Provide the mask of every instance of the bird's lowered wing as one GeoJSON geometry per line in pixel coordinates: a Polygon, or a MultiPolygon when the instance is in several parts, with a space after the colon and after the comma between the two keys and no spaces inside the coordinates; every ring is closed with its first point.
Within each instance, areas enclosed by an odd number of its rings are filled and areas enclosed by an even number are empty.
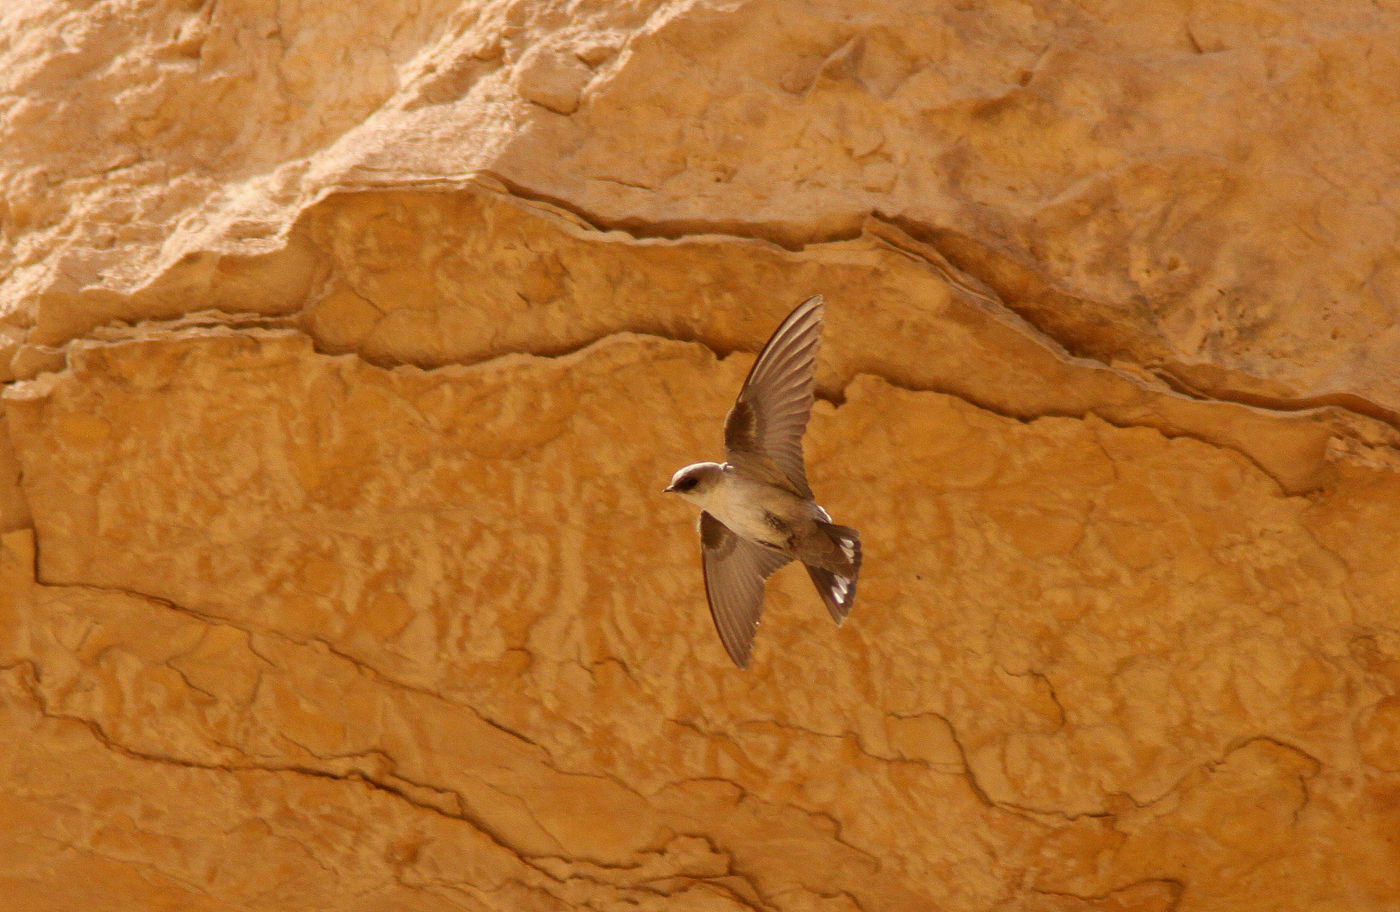
{"type": "Polygon", "coordinates": [[[740,538],[707,512],[702,512],[699,523],[707,598],[716,628],[731,659],[741,668],[747,667],[763,607],[765,581],[777,570],[789,562],[791,558],[740,538]]]}
{"type": "Polygon", "coordinates": [[[816,294],[798,305],[773,334],[756,360],[725,423],[725,442],[728,462],[750,475],[781,486],[806,499],[813,497],[806,478],[802,442],[813,400],[813,381],[824,312],[824,297],[816,294]]]}

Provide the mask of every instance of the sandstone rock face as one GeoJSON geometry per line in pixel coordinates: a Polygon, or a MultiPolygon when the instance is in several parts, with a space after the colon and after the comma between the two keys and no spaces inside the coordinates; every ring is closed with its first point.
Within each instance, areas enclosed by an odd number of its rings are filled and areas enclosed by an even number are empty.
{"type": "Polygon", "coordinates": [[[1400,156],[1400,8],[1367,2],[1149,3],[604,2],[21,0],[0,17],[0,898],[12,909],[988,909],[1057,912],[1400,908],[1400,156]],[[658,493],[675,467],[719,454],[722,419],[757,348],[792,305],[818,291],[830,301],[808,452],[813,488],[838,520],[862,529],[867,558],[856,612],[836,630],[798,569],[774,577],[751,669],[730,666],[706,613],[692,512],[658,493]]]}

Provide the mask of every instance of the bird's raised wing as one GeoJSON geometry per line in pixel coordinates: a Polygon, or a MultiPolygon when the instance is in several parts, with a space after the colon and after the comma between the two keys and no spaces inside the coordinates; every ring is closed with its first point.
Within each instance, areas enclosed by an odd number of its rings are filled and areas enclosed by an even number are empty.
{"type": "Polygon", "coordinates": [[[807,500],[812,496],[806,477],[802,443],[813,399],[813,381],[824,312],[824,297],[816,294],[798,305],[773,334],[756,360],[725,423],[725,442],[728,461],[742,471],[766,481],[785,487],[807,500]]]}
{"type": "Polygon", "coordinates": [[[765,581],[777,570],[789,562],[791,558],[740,538],[709,513],[702,511],[699,523],[707,598],[716,628],[729,656],[741,669],[748,666],[763,606],[765,581]]]}

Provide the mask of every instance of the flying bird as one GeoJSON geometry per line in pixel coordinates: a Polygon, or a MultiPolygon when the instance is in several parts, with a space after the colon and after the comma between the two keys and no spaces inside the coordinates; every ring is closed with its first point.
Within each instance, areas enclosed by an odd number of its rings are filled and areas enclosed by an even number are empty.
{"type": "Polygon", "coordinates": [[[840,626],[853,606],[862,556],[858,531],[832,523],[829,514],[816,503],[806,477],[802,443],[813,400],[813,382],[824,311],[824,298],[817,294],[800,303],[775,331],[756,360],[725,422],[726,463],[696,463],[677,471],[664,492],[674,493],[701,508],[699,523],[706,593],[714,623],[728,655],[741,668],[747,668],[762,611],[766,579],[793,560],[803,562],[833,620],[840,626]]]}

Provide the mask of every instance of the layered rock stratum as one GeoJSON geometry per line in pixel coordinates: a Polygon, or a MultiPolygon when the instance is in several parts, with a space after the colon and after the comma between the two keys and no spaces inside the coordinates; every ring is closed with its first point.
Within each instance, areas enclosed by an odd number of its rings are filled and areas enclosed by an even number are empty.
{"type": "Polygon", "coordinates": [[[1400,909],[1400,57],[1400,6],[1367,2],[1069,2],[377,0],[13,0],[0,10],[0,335],[0,907],[18,910],[1017,910],[1056,912],[1400,909]],[[856,612],[836,630],[798,569],[775,576],[751,669],[732,668],[707,617],[692,512],[658,493],[677,466],[719,455],[722,419],[757,348],[795,302],[820,291],[830,303],[808,451],[813,486],[837,520],[862,529],[867,558],[856,612]]]}

